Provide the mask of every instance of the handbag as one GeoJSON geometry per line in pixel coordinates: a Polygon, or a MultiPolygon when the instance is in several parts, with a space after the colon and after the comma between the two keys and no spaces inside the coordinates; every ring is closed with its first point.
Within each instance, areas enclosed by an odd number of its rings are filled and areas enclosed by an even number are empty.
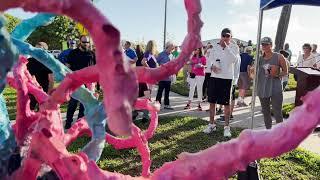
{"type": "Polygon", "coordinates": [[[259,166],[257,162],[258,161],[253,161],[255,162],[252,162],[247,166],[246,171],[240,172],[237,173],[238,177],[237,180],[260,180],[259,170],[259,166]]]}
{"type": "Polygon", "coordinates": [[[189,77],[192,79],[194,79],[196,75],[194,74],[196,73],[189,73],[189,77]]]}

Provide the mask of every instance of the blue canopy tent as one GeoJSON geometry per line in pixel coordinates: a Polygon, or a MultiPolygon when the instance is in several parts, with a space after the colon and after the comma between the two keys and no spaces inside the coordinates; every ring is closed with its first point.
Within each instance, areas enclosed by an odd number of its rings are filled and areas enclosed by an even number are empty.
{"type": "Polygon", "coordinates": [[[290,4],[295,5],[305,5],[320,6],[320,0],[261,0],[260,3],[260,9],[263,10],[271,9],[277,7],[290,4]]]}
{"type": "MultiPolygon", "coordinates": [[[[320,6],[320,0],[260,0],[259,22],[258,25],[257,44],[257,52],[260,52],[260,45],[261,35],[263,16],[263,12],[266,10],[286,5],[305,5],[316,6],[320,6]]],[[[256,96],[257,82],[257,77],[259,70],[258,66],[260,57],[260,53],[257,53],[255,64],[256,74],[254,80],[253,87],[254,87],[252,95],[251,108],[251,129],[253,129],[254,112],[256,96]]]]}

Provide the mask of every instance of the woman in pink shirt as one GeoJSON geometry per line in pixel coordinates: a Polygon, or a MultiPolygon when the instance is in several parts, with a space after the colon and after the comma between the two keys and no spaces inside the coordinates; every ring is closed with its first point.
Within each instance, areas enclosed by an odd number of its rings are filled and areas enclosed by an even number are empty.
{"type": "Polygon", "coordinates": [[[190,86],[189,95],[189,99],[188,103],[185,108],[186,109],[190,109],[191,107],[191,103],[193,99],[195,89],[197,86],[198,105],[198,110],[201,111],[202,111],[201,103],[202,99],[202,89],[205,77],[205,71],[206,59],[202,52],[202,48],[197,48],[194,52],[194,54],[191,60],[192,69],[190,74],[189,75],[190,80],[189,81],[190,86]]]}

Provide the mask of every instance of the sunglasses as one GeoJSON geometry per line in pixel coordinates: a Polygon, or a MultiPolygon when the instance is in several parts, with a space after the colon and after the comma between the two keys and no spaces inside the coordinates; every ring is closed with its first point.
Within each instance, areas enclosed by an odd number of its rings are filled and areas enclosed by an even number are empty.
{"type": "Polygon", "coordinates": [[[267,46],[271,44],[266,44],[264,43],[260,45],[265,46],[267,46]]]}
{"type": "Polygon", "coordinates": [[[80,41],[85,44],[87,43],[88,44],[91,42],[87,41],[80,41]]]}
{"type": "Polygon", "coordinates": [[[230,38],[232,36],[229,34],[222,34],[222,37],[225,38],[230,38]]]}

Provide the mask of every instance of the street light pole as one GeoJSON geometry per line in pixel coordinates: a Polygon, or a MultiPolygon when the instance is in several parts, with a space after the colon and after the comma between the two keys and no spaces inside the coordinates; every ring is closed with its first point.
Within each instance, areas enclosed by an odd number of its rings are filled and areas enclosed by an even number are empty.
{"type": "Polygon", "coordinates": [[[166,27],[167,13],[167,0],[165,0],[165,8],[164,23],[164,37],[163,44],[163,48],[165,51],[166,37],[166,27]]]}

